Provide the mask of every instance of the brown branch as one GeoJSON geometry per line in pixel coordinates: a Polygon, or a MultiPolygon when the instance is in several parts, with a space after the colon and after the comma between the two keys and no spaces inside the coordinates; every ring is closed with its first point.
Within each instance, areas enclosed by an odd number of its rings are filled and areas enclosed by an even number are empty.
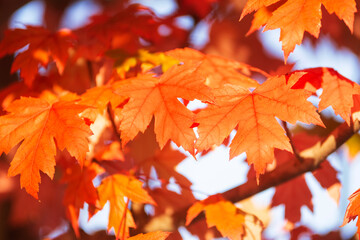
{"type": "MultiPolygon", "coordinates": [[[[322,162],[332,153],[336,150],[360,129],[359,120],[349,126],[345,123],[340,125],[328,135],[325,139],[318,142],[312,146],[300,152],[299,155],[304,161],[302,162],[294,161],[283,164],[279,166],[272,171],[266,173],[260,176],[260,184],[258,185],[255,177],[249,178],[247,182],[239,186],[222,193],[223,197],[228,200],[235,203],[245,199],[272,187],[276,186],[290,180],[295,178],[300,175],[317,169],[322,162]]],[[[179,210],[176,214],[180,215],[180,212],[186,212],[190,206],[179,210]]],[[[199,220],[205,216],[201,215],[196,219],[199,220]]]]}
{"type": "Polygon", "coordinates": [[[289,162],[279,166],[272,171],[266,173],[260,176],[260,183],[258,186],[256,182],[256,177],[251,178],[245,183],[241,185],[223,193],[223,196],[227,199],[233,202],[237,202],[245,199],[267,189],[278,185],[294,178],[304,173],[312,171],[318,168],[321,163],[332,153],[337,150],[337,149],[360,129],[358,120],[349,127],[345,122],[339,126],[333,131],[323,140],[318,142],[311,147],[304,150],[299,153],[300,156],[304,161],[300,163],[298,162],[289,162]]]}

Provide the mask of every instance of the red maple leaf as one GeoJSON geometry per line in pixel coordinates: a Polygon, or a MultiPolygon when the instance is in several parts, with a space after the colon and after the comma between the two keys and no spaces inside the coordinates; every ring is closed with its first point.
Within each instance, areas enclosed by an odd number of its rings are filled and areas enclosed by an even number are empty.
{"type": "Polygon", "coordinates": [[[53,59],[60,74],[62,74],[69,55],[68,52],[69,48],[73,46],[74,36],[70,30],[64,29],[54,33],[42,27],[26,26],[26,29],[18,29],[8,30],[5,32],[5,36],[3,40],[0,44],[0,57],[6,54],[12,54],[26,46],[28,48],[17,55],[13,63],[11,71],[14,72],[20,69],[20,75],[28,86],[32,86],[33,81],[38,72],[39,65],[46,67],[53,59]]]}

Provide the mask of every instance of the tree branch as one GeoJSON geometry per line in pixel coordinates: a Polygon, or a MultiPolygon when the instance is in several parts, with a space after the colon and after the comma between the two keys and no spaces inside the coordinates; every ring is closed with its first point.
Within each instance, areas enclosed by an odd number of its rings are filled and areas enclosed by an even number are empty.
{"type": "Polygon", "coordinates": [[[304,161],[300,163],[298,161],[288,162],[277,167],[272,171],[266,173],[260,176],[260,184],[257,185],[255,176],[251,178],[245,183],[223,193],[224,198],[230,201],[235,202],[241,201],[262,191],[290,180],[304,173],[312,171],[318,168],[321,163],[332,153],[336,150],[360,129],[360,123],[357,121],[349,126],[345,123],[341,124],[324,139],[318,142],[313,146],[302,151],[299,154],[304,161]]]}
{"type": "MultiPolygon", "coordinates": [[[[304,150],[299,153],[300,157],[305,161],[301,162],[297,161],[288,162],[277,167],[272,171],[266,173],[260,176],[260,184],[258,185],[255,176],[248,179],[246,183],[222,193],[223,197],[228,200],[235,203],[245,199],[272,187],[276,186],[290,180],[295,178],[300,175],[317,169],[322,162],[332,153],[335,151],[344,143],[357,132],[359,131],[360,127],[359,121],[356,121],[349,126],[345,123],[341,124],[324,139],[318,142],[311,147],[304,150]]],[[[180,209],[177,213],[188,211],[187,210],[190,206],[186,207],[188,208],[180,209]]],[[[204,217],[204,213],[197,218],[197,221],[204,217]]]]}

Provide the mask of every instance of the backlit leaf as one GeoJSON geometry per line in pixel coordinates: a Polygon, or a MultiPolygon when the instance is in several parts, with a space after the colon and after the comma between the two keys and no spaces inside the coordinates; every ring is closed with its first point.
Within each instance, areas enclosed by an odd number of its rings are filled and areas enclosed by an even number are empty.
{"type": "Polygon", "coordinates": [[[129,237],[129,227],[135,228],[136,226],[131,213],[128,208],[129,204],[126,202],[130,200],[139,203],[145,203],[156,204],[154,201],[142,187],[142,182],[133,177],[120,174],[115,174],[103,179],[101,184],[98,188],[99,200],[103,207],[108,200],[110,204],[110,211],[108,227],[108,232],[112,227],[114,230],[117,238],[124,236],[129,237]],[[124,200],[126,196],[128,200],[124,200]]]}
{"type": "Polygon", "coordinates": [[[212,105],[202,111],[196,116],[196,120],[199,124],[198,130],[199,138],[196,143],[196,148],[200,151],[208,149],[214,145],[220,145],[225,138],[230,134],[233,129],[237,126],[237,132],[230,146],[230,158],[240,155],[242,152],[246,152],[248,164],[254,164],[257,175],[264,173],[266,168],[267,164],[272,163],[274,159],[274,148],[292,151],[289,141],[285,134],[285,132],[275,119],[275,116],[282,120],[287,121],[293,124],[297,121],[301,121],[305,123],[314,123],[322,126],[322,123],[312,104],[306,100],[310,94],[303,90],[291,89],[292,85],[303,75],[298,73],[296,76],[292,75],[288,80],[283,76],[270,78],[252,92],[246,89],[237,86],[227,85],[217,91],[215,95],[217,101],[217,105],[212,105]]]}
{"type": "Polygon", "coordinates": [[[21,187],[26,189],[27,192],[36,198],[39,188],[41,170],[53,179],[55,162],[56,146],[61,150],[67,149],[68,152],[78,160],[81,166],[85,158],[85,155],[88,150],[88,142],[87,138],[91,135],[90,129],[78,115],[87,107],[70,102],[62,101],[51,103],[41,99],[29,98],[22,98],[11,103],[6,110],[10,113],[0,117],[0,152],[8,153],[12,148],[21,142],[21,144],[16,153],[9,169],[9,176],[14,176],[20,173],[20,179],[21,187]]]}
{"type": "Polygon", "coordinates": [[[182,98],[188,100],[192,100],[197,99],[211,102],[213,98],[209,88],[203,84],[204,80],[201,76],[194,74],[195,68],[187,65],[173,67],[163,74],[159,79],[150,75],[141,75],[135,78],[131,79],[128,85],[120,87],[117,91],[118,94],[130,97],[129,101],[120,113],[121,122],[120,129],[122,133],[122,138],[125,143],[132,139],[137,135],[139,131],[144,132],[154,115],[155,119],[155,130],[156,138],[161,148],[171,139],[179,146],[183,146],[185,150],[194,153],[194,148],[195,134],[192,128],[193,122],[194,114],[183,105],[177,98],[182,98]]]}

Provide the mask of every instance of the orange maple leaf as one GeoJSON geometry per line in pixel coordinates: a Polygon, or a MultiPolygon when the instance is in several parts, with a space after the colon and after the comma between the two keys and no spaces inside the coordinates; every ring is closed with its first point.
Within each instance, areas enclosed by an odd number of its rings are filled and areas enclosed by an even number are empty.
{"type": "Polygon", "coordinates": [[[253,18],[251,26],[249,30],[246,34],[246,36],[247,36],[259,29],[266,24],[269,19],[272,15],[271,11],[269,11],[266,7],[262,7],[254,14],[254,18],[253,18]]]}
{"type": "Polygon", "coordinates": [[[103,179],[101,185],[97,188],[100,202],[103,207],[108,200],[110,203],[110,210],[108,228],[108,232],[114,227],[115,234],[117,239],[122,236],[129,237],[129,227],[135,228],[136,226],[131,214],[128,208],[129,200],[139,203],[145,203],[156,204],[154,201],[142,187],[143,183],[132,176],[128,176],[120,174],[116,174],[110,176],[103,179]],[[125,202],[125,196],[128,200],[125,202]]]}
{"type": "Polygon", "coordinates": [[[320,96],[319,108],[320,112],[330,106],[332,107],[335,113],[339,115],[350,125],[350,120],[351,114],[358,110],[353,109],[354,105],[354,97],[360,94],[360,86],[356,83],[348,79],[341,75],[333,69],[329,68],[315,68],[311,69],[305,69],[300,71],[306,72],[298,81],[293,88],[302,88],[306,89],[315,93],[317,89],[322,88],[323,90],[320,96]]]}
{"type": "Polygon", "coordinates": [[[81,100],[79,104],[90,106],[95,108],[90,108],[85,111],[82,116],[85,116],[93,121],[95,121],[97,114],[102,114],[107,107],[110,102],[112,108],[114,109],[126,100],[126,98],[122,97],[115,93],[115,90],[122,85],[126,84],[126,81],[117,81],[107,85],[94,87],[89,89],[83,94],[81,96],[81,100]]]}
{"type": "Polygon", "coordinates": [[[321,95],[321,99],[319,103],[319,110],[321,111],[330,106],[334,109],[335,114],[339,115],[350,125],[351,110],[354,104],[353,100],[353,96],[360,93],[360,88],[358,84],[347,79],[336,72],[331,70],[323,69],[323,74],[322,78],[323,80],[322,84],[323,92],[321,95]]]}
{"type": "Polygon", "coordinates": [[[193,124],[194,114],[181,103],[177,98],[182,98],[188,100],[192,100],[196,99],[205,101],[212,102],[213,97],[209,88],[203,84],[205,79],[195,72],[196,68],[192,66],[184,65],[172,67],[161,76],[160,79],[149,75],[141,75],[135,78],[129,79],[129,84],[123,86],[118,89],[117,94],[130,97],[129,101],[120,112],[121,125],[120,126],[121,134],[124,144],[135,137],[139,131],[144,132],[154,115],[155,119],[155,132],[157,141],[162,149],[170,138],[179,146],[183,146],[183,148],[193,154],[194,150],[195,133],[191,127],[193,124]]]}
{"type": "Polygon", "coordinates": [[[266,168],[267,164],[272,163],[274,159],[274,148],[282,149],[292,152],[291,147],[283,129],[275,120],[275,116],[283,120],[295,124],[298,120],[307,123],[312,123],[323,126],[315,107],[311,103],[306,100],[311,94],[303,89],[292,89],[293,84],[304,74],[298,72],[296,76],[292,75],[288,80],[285,76],[271,77],[264,83],[251,92],[247,89],[232,85],[225,85],[222,89],[218,89],[215,94],[217,105],[212,105],[200,112],[196,117],[196,122],[199,122],[198,131],[199,137],[196,143],[196,148],[200,151],[208,149],[214,144],[220,145],[223,141],[238,124],[237,132],[230,146],[230,157],[231,159],[243,152],[247,153],[247,160],[249,164],[254,164],[257,175],[264,173],[266,168]]]}
{"type": "Polygon", "coordinates": [[[12,148],[21,142],[20,148],[19,146],[9,168],[9,176],[13,176],[20,174],[20,178],[21,188],[25,188],[27,192],[36,198],[38,197],[40,178],[40,170],[47,174],[51,178],[53,178],[55,167],[56,144],[60,150],[68,149],[66,150],[79,161],[81,166],[88,150],[88,142],[87,137],[91,136],[91,130],[78,115],[87,107],[79,105],[74,102],[59,101],[54,103],[50,103],[42,99],[28,98],[22,98],[11,103],[6,110],[10,113],[0,117],[0,152],[8,153],[12,148]]]}
{"type": "Polygon", "coordinates": [[[265,27],[264,31],[269,30],[280,28],[281,32],[280,35],[280,39],[284,53],[285,63],[290,53],[294,50],[295,45],[300,45],[302,41],[305,30],[318,39],[321,25],[321,4],[320,0],[289,0],[284,4],[273,12],[271,17],[269,18],[265,27]]]}
{"type": "Polygon", "coordinates": [[[242,18],[248,14],[258,10],[262,8],[262,7],[266,7],[279,1],[280,0],[248,0],[244,8],[240,17],[240,20],[242,20],[242,18]]]}
{"type": "Polygon", "coordinates": [[[3,40],[0,44],[0,57],[6,54],[11,54],[28,45],[27,49],[17,55],[13,63],[11,71],[14,72],[20,69],[20,75],[28,86],[32,86],[32,84],[38,71],[39,64],[46,67],[52,59],[55,61],[59,73],[62,74],[66,64],[69,55],[68,52],[69,48],[73,46],[74,37],[70,30],[64,29],[54,33],[42,27],[26,26],[26,29],[18,29],[8,30],[5,32],[5,36],[3,40]]]}
{"type": "MultiPolygon", "coordinates": [[[[282,48],[284,52],[285,63],[290,53],[294,50],[296,45],[300,45],[302,41],[305,30],[315,37],[318,38],[320,30],[322,16],[321,9],[322,3],[329,13],[334,13],[346,23],[351,32],[353,31],[354,17],[356,11],[356,4],[355,0],[336,1],[326,0],[288,0],[274,11],[273,11],[270,17],[265,15],[262,17],[256,15],[257,19],[266,19],[258,25],[258,21],[253,22],[252,31],[256,28],[260,28],[262,25],[266,24],[264,31],[280,28],[281,32],[280,35],[280,41],[282,41],[282,48]]],[[[246,15],[254,11],[257,11],[263,7],[279,2],[279,0],[249,0],[246,5],[241,15],[240,20],[246,15]]]]}
{"type": "Polygon", "coordinates": [[[268,74],[259,69],[255,68],[243,63],[238,62],[234,60],[230,60],[219,56],[211,55],[204,54],[196,50],[189,48],[182,49],[177,49],[166,52],[166,54],[188,65],[193,65],[197,69],[194,71],[202,75],[206,78],[206,84],[212,88],[221,86],[224,84],[229,83],[242,86],[246,88],[251,87],[255,87],[259,85],[258,82],[251,78],[250,77],[251,71],[260,73],[266,76],[268,74]]]}
{"type": "MultiPolygon", "coordinates": [[[[342,226],[346,225],[348,223],[353,220],[360,215],[360,189],[358,189],[352,194],[351,195],[348,199],[350,201],[345,213],[344,220],[342,226]]],[[[358,229],[356,233],[360,234],[360,224],[359,217],[356,224],[356,225],[358,229]]]]}
{"type": "Polygon", "coordinates": [[[169,232],[165,232],[157,231],[156,232],[152,232],[144,234],[141,233],[135,236],[128,238],[128,240],[164,240],[168,237],[170,233],[169,232]]]}
{"type": "Polygon", "coordinates": [[[223,237],[227,237],[231,240],[240,240],[245,233],[245,217],[246,213],[243,212],[239,209],[232,203],[225,200],[220,194],[214,195],[204,200],[197,202],[188,209],[186,220],[186,225],[189,225],[191,222],[200,212],[205,211],[206,221],[209,228],[215,226],[219,230],[223,237]]]}

